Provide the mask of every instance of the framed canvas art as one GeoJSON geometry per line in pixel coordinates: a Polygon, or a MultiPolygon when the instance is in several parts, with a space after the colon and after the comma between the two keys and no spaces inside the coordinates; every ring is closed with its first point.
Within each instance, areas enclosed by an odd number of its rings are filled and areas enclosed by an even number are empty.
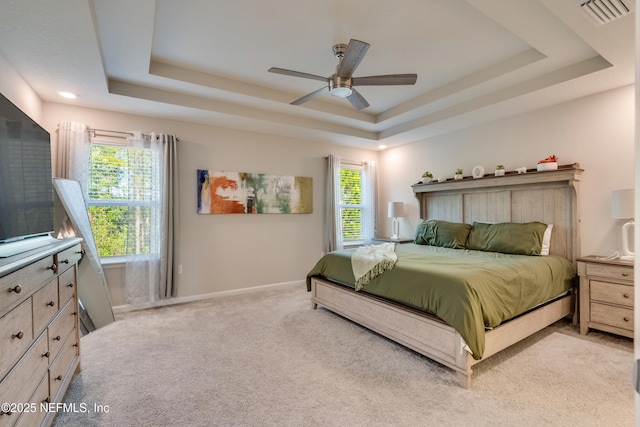
{"type": "Polygon", "coordinates": [[[300,213],[305,214],[312,213],[312,177],[306,177],[272,175],[256,173],[217,171],[199,169],[197,173],[198,177],[197,184],[198,190],[197,205],[198,214],[230,214],[234,213],[247,214],[255,214],[272,213],[289,214],[300,213]]]}

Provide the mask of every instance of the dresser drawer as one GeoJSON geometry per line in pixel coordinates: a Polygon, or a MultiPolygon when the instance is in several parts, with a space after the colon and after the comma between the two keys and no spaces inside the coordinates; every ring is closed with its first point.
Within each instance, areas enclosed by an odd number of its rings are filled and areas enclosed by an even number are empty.
{"type": "Polygon", "coordinates": [[[58,279],[58,288],[59,302],[61,306],[64,306],[67,301],[75,296],[76,284],[77,286],[76,277],[76,268],[70,268],[60,275],[58,279]]]}
{"type": "Polygon", "coordinates": [[[69,333],[76,325],[76,318],[75,301],[71,299],[48,328],[49,344],[49,349],[52,358],[55,358],[62,344],[69,333]]]}
{"type": "Polygon", "coordinates": [[[58,280],[56,278],[35,293],[32,298],[33,308],[33,330],[36,335],[40,333],[53,318],[58,311],[58,280]]]}
{"type": "Polygon", "coordinates": [[[632,285],[626,285],[595,280],[591,280],[590,284],[591,300],[619,305],[631,308],[634,306],[634,289],[632,285]]]}
{"type": "MultiPolygon", "coordinates": [[[[29,402],[30,397],[32,396],[42,378],[47,372],[49,361],[46,355],[47,349],[46,334],[42,334],[9,374],[0,384],[0,403],[8,402],[11,403],[29,402]]],[[[0,419],[15,416],[16,421],[20,414],[14,413],[8,416],[3,414],[0,419]]]]}
{"type": "Polygon", "coordinates": [[[615,327],[631,331],[633,330],[634,322],[634,313],[633,309],[626,308],[597,303],[591,303],[590,308],[590,321],[615,327]]]}
{"type": "Polygon", "coordinates": [[[73,332],[67,337],[59,353],[51,365],[49,372],[49,389],[51,398],[55,400],[57,396],[56,396],[61,386],[65,380],[74,359],[77,356],[79,347],[77,335],[73,329],[73,332]]]}
{"type": "Polygon", "coordinates": [[[586,263],[586,272],[587,276],[599,277],[617,279],[617,280],[633,282],[633,267],[629,266],[610,265],[595,263],[586,263]]]}
{"type": "Polygon", "coordinates": [[[82,258],[81,245],[79,244],[74,246],[63,251],[56,255],[56,263],[58,267],[58,272],[63,272],[78,262],[82,258]]]}
{"type": "Polygon", "coordinates": [[[41,409],[41,404],[46,404],[50,401],[49,394],[49,388],[48,375],[46,372],[36,390],[28,402],[33,404],[36,406],[29,409],[31,410],[22,414],[15,425],[15,427],[27,427],[40,426],[47,414],[47,411],[41,409]],[[34,411],[30,409],[36,409],[34,411]]]}
{"type": "Polygon", "coordinates": [[[41,285],[56,276],[55,269],[51,269],[54,264],[53,255],[42,259],[21,269],[0,278],[0,312],[16,304],[27,295],[31,293],[41,285]]]}
{"type": "Polygon", "coordinates": [[[32,314],[31,299],[29,298],[0,319],[0,380],[8,372],[18,359],[31,344],[33,340],[32,323],[32,314]]]}

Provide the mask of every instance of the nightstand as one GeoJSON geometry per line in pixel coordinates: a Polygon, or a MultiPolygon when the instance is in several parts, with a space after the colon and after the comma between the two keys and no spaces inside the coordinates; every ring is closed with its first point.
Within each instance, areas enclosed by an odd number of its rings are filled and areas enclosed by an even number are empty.
{"type": "Polygon", "coordinates": [[[634,269],[633,262],[616,259],[603,259],[593,256],[578,258],[578,271],[580,282],[579,288],[580,312],[579,321],[581,334],[588,333],[589,328],[596,329],[632,338],[634,334],[634,269]]]}
{"type": "Polygon", "coordinates": [[[411,243],[415,240],[411,238],[402,238],[402,237],[395,239],[393,239],[389,237],[377,237],[372,239],[372,244],[377,244],[386,242],[403,243],[411,243]]]}

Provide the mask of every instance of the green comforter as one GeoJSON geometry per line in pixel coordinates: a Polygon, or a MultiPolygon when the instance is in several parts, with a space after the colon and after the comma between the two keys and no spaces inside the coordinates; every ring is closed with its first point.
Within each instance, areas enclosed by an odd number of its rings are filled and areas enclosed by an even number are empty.
{"type": "MultiPolygon", "coordinates": [[[[435,314],[459,332],[472,352],[475,359],[481,359],[485,346],[484,331],[520,314],[569,290],[576,273],[574,265],[567,259],[555,256],[530,256],[445,248],[412,244],[399,244],[395,246],[398,259],[395,267],[375,278],[364,287],[363,291],[414,307],[435,314]]],[[[310,290],[310,277],[319,276],[353,286],[355,282],[351,266],[351,255],[355,249],[345,249],[330,253],[321,258],[307,276],[307,289],[310,290]]]]}

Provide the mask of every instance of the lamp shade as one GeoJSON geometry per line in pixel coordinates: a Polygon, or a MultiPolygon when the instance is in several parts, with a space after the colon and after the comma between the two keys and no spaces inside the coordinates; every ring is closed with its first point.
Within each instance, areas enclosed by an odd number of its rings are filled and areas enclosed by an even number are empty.
{"type": "Polygon", "coordinates": [[[614,218],[629,219],[634,218],[634,189],[625,189],[623,190],[616,190],[612,192],[611,213],[611,217],[614,218]]]}
{"type": "Polygon", "coordinates": [[[403,202],[389,202],[388,207],[388,217],[391,218],[401,217],[404,216],[404,206],[403,202]]]}

